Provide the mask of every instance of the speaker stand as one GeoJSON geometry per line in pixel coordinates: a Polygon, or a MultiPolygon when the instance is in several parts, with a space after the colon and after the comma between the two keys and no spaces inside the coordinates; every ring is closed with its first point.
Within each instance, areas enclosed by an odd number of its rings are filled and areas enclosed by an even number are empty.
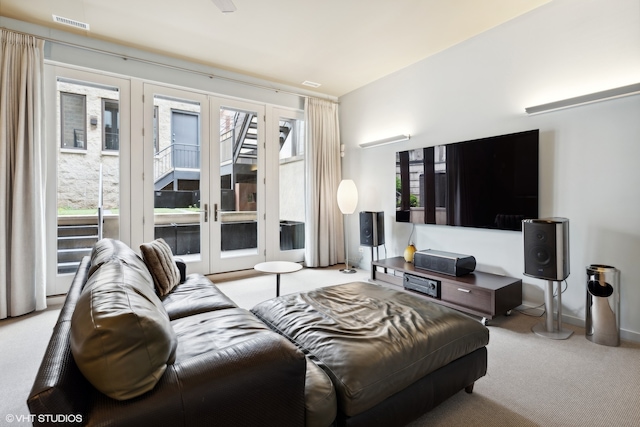
{"type": "Polygon", "coordinates": [[[538,335],[546,338],[560,340],[568,339],[573,333],[573,331],[563,329],[562,326],[562,302],[561,304],[562,284],[559,280],[557,283],[557,298],[558,302],[557,313],[557,329],[555,328],[553,314],[553,285],[554,281],[549,280],[545,289],[545,301],[546,323],[538,323],[531,328],[533,332],[538,335]]]}
{"type": "Polygon", "coordinates": [[[375,260],[374,257],[374,246],[371,246],[371,261],[379,261],[379,247],[377,246],[375,247],[376,253],[375,260]]]}

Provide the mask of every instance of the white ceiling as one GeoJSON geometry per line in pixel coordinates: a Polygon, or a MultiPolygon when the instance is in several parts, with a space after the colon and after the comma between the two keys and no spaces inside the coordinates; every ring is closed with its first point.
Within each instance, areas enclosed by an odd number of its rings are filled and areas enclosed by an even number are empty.
{"type": "Polygon", "coordinates": [[[305,80],[320,83],[319,93],[334,96],[340,96],[547,3],[552,0],[234,0],[237,12],[224,14],[209,0],[0,0],[0,15],[7,17],[88,36],[248,75],[300,88],[310,89],[300,84],[305,80]],[[52,22],[52,14],[90,24],[90,31],[78,30],[52,22]]]}

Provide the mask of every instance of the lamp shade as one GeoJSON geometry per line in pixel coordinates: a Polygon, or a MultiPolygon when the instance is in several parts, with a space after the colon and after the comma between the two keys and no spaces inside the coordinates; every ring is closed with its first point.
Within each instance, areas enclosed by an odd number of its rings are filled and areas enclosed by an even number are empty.
{"type": "Polygon", "coordinates": [[[356,186],[353,180],[342,180],[338,187],[337,194],[337,201],[340,211],[344,214],[353,214],[356,208],[358,200],[358,194],[356,186]]]}

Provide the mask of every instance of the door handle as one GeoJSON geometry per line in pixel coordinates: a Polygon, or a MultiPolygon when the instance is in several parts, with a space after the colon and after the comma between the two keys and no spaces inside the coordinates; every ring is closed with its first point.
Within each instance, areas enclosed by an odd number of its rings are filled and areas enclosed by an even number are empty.
{"type": "Polygon", "coordinates": [[[467,289],[459,288],[456,290],[466,293],[471,293],[471,290],[467,289]]]}
{"type": "Polygon", "coordinates": [[[217,222],[218,220],[218,204],[214,204],[214,222],[217,222]]]}
{"type": "Polygon", "coordinates": [[[204,204],[204,209],[199,211],[203,213],[204,213],[204,221],[205,223],[208,222],[208,204],[204,204]]]}

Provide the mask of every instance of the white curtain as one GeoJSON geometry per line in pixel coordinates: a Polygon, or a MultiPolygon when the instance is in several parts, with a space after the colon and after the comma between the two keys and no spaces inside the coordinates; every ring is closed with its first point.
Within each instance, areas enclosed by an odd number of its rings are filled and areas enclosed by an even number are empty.
{"type": "Polygon", "coordinates": [[[305,151],[306,191],[305,264],[309,267],[324,267],[344,262],[344,241],[343,218],[337,204],[337,191],[341,178],[340,141],[338,115],[338,105],[332,102],[313,98],[306,98],[305,105],[306,140],[307,147],[305,151]]]}
{"type": "Polygon", "coordinates": [[[0,319],[46,308],[44,202],[45,175],[44,150],[43,53],[44,41],[28,35],[14,33],[6,30],[1,30],[0,37],[1,46],[0,55],[0,225],[0,315],[0,319]]]}

